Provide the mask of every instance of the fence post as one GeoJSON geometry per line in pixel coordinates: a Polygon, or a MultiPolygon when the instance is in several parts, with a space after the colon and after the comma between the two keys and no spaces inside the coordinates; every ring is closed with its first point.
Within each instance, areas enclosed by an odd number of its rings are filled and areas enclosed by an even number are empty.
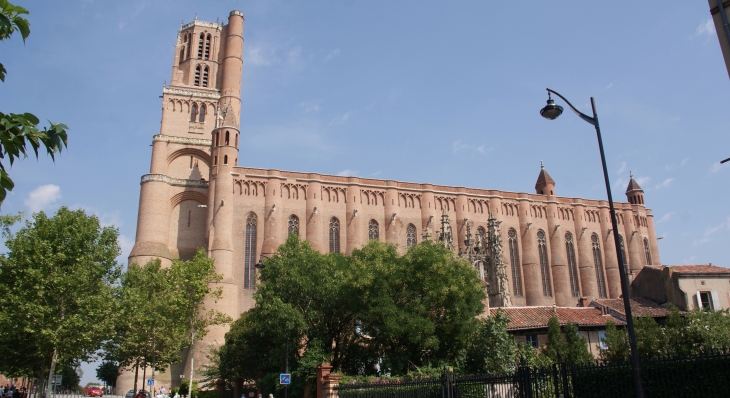
{"type": "Polygon", "coordinates": [[[518,378],[519,398],[533,398],[532,389],[531,376],[531,372],[529,366],[518,366],[518,378]]]}
{"type": "Polygon", "coordinates": [[[324,378],[330,375],[331,371],[333,367],[328,363],[324,363],[316,366],[316,398],[323,398],[323,392],[324,394],[323,388],[324,378]]]}
{"type": "Polygon", "coordinates": [[[561,369],[561,373],[563,388],[564,398],[570,398],[574,395],[570,387],[568,377],[568,367],[566,363],[561,363],[560,365],[561,369]]]}
{"type": "Polygon", "coordinates": [[[320,398],[338,398],[338,392],[337,387],[339,387],[339,381],[343,376],[336,374],[329,374],[324,378],[323,387],[323,394],[320,398]]]}

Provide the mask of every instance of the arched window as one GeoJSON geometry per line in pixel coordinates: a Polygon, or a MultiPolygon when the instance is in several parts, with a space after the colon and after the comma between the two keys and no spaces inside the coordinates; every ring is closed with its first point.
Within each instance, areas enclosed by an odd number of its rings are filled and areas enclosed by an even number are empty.
{"type": "Polygon", "coordinates": [[[255,281],[254,276],[256,260],[256,238],[257,218],[254,213],[250,213],[246,218],[245,237],[244,268],[244,289],[253,289],[255,281]]]}
{"type": "Polygon", "coordinates": [[[204,35],[202,32],[200,35],[199,42],[198,53],[198,57],[199,59],[202,58],[203,54],[204,39],[204,35]]]}
{"type": "Polygon", "coordinates": [[[407,236],[406,237],[406,246],[409,247],[417,244],[416,229],[416,228],[413,224],[409,224],[407,227],[406,232],[407,236]]]}
{"type": "Polygon", "coordinates": [[[235,136],[235,146],[237,149],[238,145],[238,132],[235,136]]]}
{"type": "Polygon", "coordinates": [[[184,53],[185,47],[182,47],[180,50],[179,59],[179,63],[183,62],[184,58],[184,53]]]}
{"type": "Polygon", "coordinates": [[[591,237],[594,262],[596,277],[598,288],[599,298],[605,298],[607,297],[603,271],[601,251],[600,246],[599,239],[598,235],[594,233],[591,237]]]}
{"type": "Polygon", "coordinates": [[[546,240],[544,231],[540,230],[537,232],[538,248],[542,280],[543,294],[548,297],[552,296],[552,293],[550,279],[550,273],[548,261],[548,257],[546,245],[546,240]]]}
{"type": "Polygon", "coordinates": [[[226,131],[225,134],[225,138],[224,145],[229,145],[229,141],[230,135],[229,131],[226,131]]]}
{"type": "Polygon", "coordinates": [[[338,218],[332,217],[330,221],[329,228],[329,251],[335,253],[340,253],[340,224],[338,218]]]}
{"type": "Polygon", "coordinates": [[[379,238],[379,227],[378,223],[374,220],[370,220],[368,224],[368,234],[369,240],[378,240],[379,238]]]}
{"type": "Polygon", "coordinates": [[[218,155],[214,156],[214,160],[213,164],[214,166],[217,165],[217,156],[218,155]]]}
{"type": "Polygon", "coordinates": [[[214,146],[218,146],[219,144],[219,132],[216,132],[215,135],[214,146]]]}
{"type": "Polygon", "coordinates": [[[201,68],[201,67],[199,64],[196,68],[194,78],[194,86],[200,86],[201,68]]]}
{"type": "Polygon", "coordinates": [[[205,121],[206,109],[206,107],[203,103],[200,108],[199,118],[199,122],[202,123],[206,122],[205,121]]]}
{"type": "Polygon", "coordinates": [[[206,66],[203,71],[202,87],[208,87],[209,68],[206,66]]]}
{"type": "Polygon", "coordinates": [[[649,243],[647,238],[646,238],[643,239],[645,252],[646,261],[646,265],[652,265],[651,252],[649,247],[649,243]]]}
{"type": "Polygon", "coordinates": [[[479,239],[479,241],[484,251],[485,250],[486,252],[487,246],[487,237],[486,230],[482,227],[481,226],[477,228],[477,237],[475,238],[479,239]]]}
{"type": "Polygon", "coordinates": [[[569,274],[571,291],[573,297],[579,297],[580,295],[578,279],[578,272],[575,254],[573,238],[572,234],[569,232],[565,234],[565,240],[567,257],[569,274]]]}
{"type": "Polygon", "coordinates": [[[620,246],[620,250],[622,258],[621,258],[624,264],[625,267],[625,271],[629,269],[628,259],[626,255],[624,240],[622,235],[619,235],[620,246]]]}
{"type": "Polygon", "coordinates": [[[210,51],[211,40],[211,36],[209,33],[206,37],[204,52],[204,57],[205,59],[209,59],[210,51]]]}
{"type": "Polygon", "coordinates": [[[294,234],[298,236],[299,236],[299,220],[297,216],[295,215],[291,215],[288,220],[288,233],[289,235],[294,234]]]}
{"type": "Polygon", "coordinates": [[[187,42],[186,49],[186,59],[189,59],[190,57],[191,49],[191,45],[192,39],[190,35],[186,35],[185,40],[187,42]]]}
{"type": "Polygon", "coordinates": [[[223,164],[226,165],[228,164],[228,159],[227,155],[224,155],[224,157],[223,164]]]}
{"type": "Polygon", "coordinates": [[[197,118],[198,110],[197,104],[193,104],[191,111],[191,115],[190,120],[192,122],[196,122],[197,118]]]}
{"type": "Polygon", "coordinates": [[[508,233],[509,247],[510,257],[510,261],[512,272],[513,291],[514,295],[518,297],[522,297],[522,280],[521,276],[519,255],[517,238],[517,234],[515,229],[510,229],[508,233]]]}

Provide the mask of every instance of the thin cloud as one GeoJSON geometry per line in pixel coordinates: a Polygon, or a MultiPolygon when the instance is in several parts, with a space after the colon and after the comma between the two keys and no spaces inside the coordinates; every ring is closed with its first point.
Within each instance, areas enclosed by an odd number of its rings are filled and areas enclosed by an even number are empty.
{"type": "Polygon", "coordinates": [[[120,257],[117,257],[117,261],[122,263],[126,263],[128,257],[135,243],[133,239],[131,239],[124,235],[120,234],[118,237],[118,243],[121,249],[120,257]]]}
{"type": "Polygon", "coordinates": [[[715,226],[707,228],[703,234],[702,238],[693,241],[693,246],[698,246],[708,242],[711,240],[712,235],[726,228],[730,228],[730,216],[722,224],[715,226]]]}
{"type": "Polygon", "coordinates": [[[325,56],[324,61],[327,62],[340,55],[340,49],[338,48],[331,51],[325,56]]]}
{"type": "Polygon", "coordinates": [[[352,170],[348,169],[346,169],[337,173],[337,176],[355,176],[357,175],[357,171],[352,170]]]}
{"type": "Polygon", "coordinates": [[[38,186],[36,189],[30,192],[28,197],[24,202],[25,206],[29,209],[31,213],[35,213],[44,209],[53,204],[62,197],[60,187],[53,184],[38,186]]]}
{"type": "Polygon", "coordinates": [[[717,162],[715,163],[713,163],[709,170],[711,173],[715,173],[721,170],[723,166],[721,163],[717,162]]]}
{"type": "Polygon", "coordinates": [[[714,35],[716,31],[715,30],[715,26],[711,17],[700,23],[695,32],[694,37],[706,35],[714,35]]]}
{"type": "Polygon", "coordinates": [[[655,223],[658,224],[659,224],[670,221],[673,218],[676,213],[672,211],[665,214],[655,223]]]}
{"type": "Polygon", "coordinates": [[[681,168],[687,165],[690,159],[691,158],[686,158],[684,159],[678,163],[668,164],[665,166],[665,170],[668,171],[674,170],[680,168],[681,168]]]}
{"type": "Polygon", "coordinates": [[[611,82],[604,88],[607,89],[611,89],[618,80],[615,80],[611,82]]]}
{"type": "Polygon", "coordinates": [[[452,145],[453,154],[457,154],[461,152],[474,152],[484,154],[492,150],[492,148],[487,148],[483,145],[478,146],[476,145],[464,143],[460,140],[456,140],[452,145]]]}
{"type": "Polygon", "coordinates": [[[622,162],[620,167],[617,172],[619,174],[623,173],[626,169],[627,167],[627,162],[623,161],[625,162],[622,162]]]}
{"type": "Polygon", "coordinates": [[[311,111],[315,113],[319,111],[320,107],[319,108],[319,103],[315,101],[305,101],[301,103],[300,102],[299,107],[303,108],[305,113],[307,113],[311,111]]]}
{"type": "Polygon", "coordinates": [[[342,116],[331,120],[330,125],[340,125],[345,123],[350,117],[352,113],[353,112],[349,111],[342,116]]]}
{"type": "Polygon", "coordinates": [[[675,178],[667,178],[661,183],[656,185],[653,189],[656,190],[663,188],[669,187],[675,180],[675,178]]]}
{"type": "Polygon", "coordinates": [[[260,46],[249,45],[246,52],[244,54],[245,59],[247,64],[255,66],[268,66],[278,62],[274,49],[266,49],[260,46]]]}

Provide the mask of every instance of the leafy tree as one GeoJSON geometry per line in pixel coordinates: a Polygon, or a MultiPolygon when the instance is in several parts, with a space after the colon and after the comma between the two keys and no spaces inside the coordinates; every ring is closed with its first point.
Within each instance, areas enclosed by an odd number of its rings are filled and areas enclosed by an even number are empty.
{"type": "Polygon", "coordinates": [[[62,376],[62,386],[69,390],[74,391],[78,391],[80,387],[80,381],[81,377],[79,373],[81,371],[78,364],[67,364],[62,367],[62,371],[60,373],[62,376]]]}
{"type": "Polygon", "coordinates": [[[466,356],[466,363],[465,370],[469,372],[478,373],[505,373],[514,370],[517,358],[517,346],[512,335],[507,330],[509,319],[500,309],[495,316],[482,319],[479,326],[470,343],[466,356]]]}
{"type": "Polygon", "coordinates": [[[565,347],[566,351],[563,357],[565,362],[576,364],[590,364],[594,362],[594,358],[588,349],[587,341],[580,333],[576,324],[570,323],[565,326],[565,347]]]}
{"type": "Polygon", "coordinates": [[[97,367],[96,371],[96,375],[98,379],[102,381],[108,386],[114,387],[116,384],[116,380],[119,374],[119,365],[112,361],[104,361],[97,367]]]}
{"type": "MultiPolygon", "coordinates": [[[[40,121],[36,116],[30,113],[16,114],[12,113],[6,114],[0,112],[0,204],[4,201],[7,191],[12,191],[14,183],[6,171],[5,166],[1,160],[7,160],[12,167],[15,160],[21,157],[28,157],[28,144],[37,159],[39,148],[43,146],[50,157],[55,161],[55,154],[67,146],[67,127],[63,124],[50,122],[50,127],[39,129],[38,125],[40,121]]],[[[6,0],[0,0],[0,41],[4,41],[10,38],[15,31],[19,32],[24,42],[30,33],[30,23],[22,16],[30,14],[25,8],[11,4],[6,0]]],[[[7,70],[0,63],[0,80],[4,82],[7,70]]]]}
{"type": "Polygon", "coordinates": [[[600,359],[605,362],[623,362],[629,359],[630,349],[627,332],[624,329],[618,330],[613,322],[609,320],[606,325],[606,334],[603,342],[607,348],[600,351],[599,356],[600,359]]]}
{"type": "Polygon", "coordinates": [[[40,377],[42,373],[53,374],[57,363],[61,366],[91,359],[104,340],[112,336],[114,323],[101,320],[113,320],[117,310],[114,298],[114,287],[118,282],[120,268],[115,259],[121,253],[117,242],[118,232],[112,227],[101,227],[96,217],[86,215],[82,209],[73,211],[63,207],[50,219],[44,212],[37,213],[13,236],[6,240],[7,254],[0,256],[0,330],[0,372],[8,374],[40,377]]]}
{"type": "Polygon", "coordinates": [[[214,260],[207,257],[205,249],[200,248],[196,253],[194,258],[188,261],[173,260],[170,270],[170,279],[174,293],[176,294],[172,295],[174,312],[187,337],[189,343],[190,373],[189,381],[193,379],[194,363],[194,343],[206,335],[208,326],[224,324],[231,321],[230,317],[214,309],[206,309],[204,302],[208,297],[216,301],[221,298],[222,290],[211,286],[221,280],[222,276],[216,273],[214,260]]]}
{"type": "Polygon", "coordinates": [[[648,316],[646,317],[635,317],[634,321],[637,344],[637,350],[640,356],[647,357],[666,354],[667,343],[665,333],[653,317],[648,316]]]}
{"type": "Polygon", "coordinates": [[[550,359],[554,363],[565,361],[567,346],[565,341],[563,338],[560,323],[557,317],[552,316],[548,322],[548,336],[546,345],[542,348],[540,353],[550,359]]]}

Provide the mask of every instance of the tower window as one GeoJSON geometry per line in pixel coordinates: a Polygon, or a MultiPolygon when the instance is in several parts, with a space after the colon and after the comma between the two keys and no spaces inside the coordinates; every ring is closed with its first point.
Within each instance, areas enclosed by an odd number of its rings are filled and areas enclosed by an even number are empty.
{"type": "Polygon", "coordinates": [[[565,234],[566,254],[567,252],[568,268],[570,281],[571,291],[573,297],[579,297],[580,293],[579,290],[578,277],[578,273],[575,254],[573,238],[572,234],[568,232],[565,234]]]}
{"type": "Polygon", "coordinates": [[[368,236],[369,240],[378,240],[379,238],[379,226],[376,220],[370,220],[368,224],[368,236]]]}
{"type": "Polygon", "coordinates": [[[208,80],[209,72],[209,68],[206,66],[203,71],[202,87],[208,87],[208,80]]]}
{"type": "Polygon", "coordinates": [[[187,227],[189,228],[191,224],[191,211],[189,210],[188,214],[187,227]]]}
{"type": "Polygon", "coordinates": [[[522,290],[522,280],[521,276],[519,255],[517,238],[517,234],[515,229],[510,229],[508,233],[509,246],[510,258],[510,262],[512,273],[513,291],[515,296],[520,297],[523,295],[522,290]]]}
{"type": "Polygon", "coordinates": [[[228,159],[227,155],[224,155],[224,157],[223,164],[226,165],[228,164],[228,159]]]}
{"type": "Polygon", "coordinates": [[[225,136],[225,141],[224,143],[226,146],[229,145],[229,139],[230,135],[229,131],[226,131],[225,136]]]}
{"type": "Polygon", "coordinates": [[[195,122],[197,119],[198,109],[197,104],[193,104],[191,111],[191,116],[190,120],[191,122],[195,122]]]}
{"type": "Polygon", "coordinates": [[[214,156],[214,164],[213,162],[214,166],[217,165],[217,156],[214,156]]]}
{"type": "Polygon", "coordinates": [[[194,86],[200,86],[201,68],[201,67],[199,64],[196,68],[194,78],[194,86]]]}
{"type": "Polygon", "coordinates": [[[254,213],[250,213],[246,219],[245,242],[244,265],[244,289],[254,289],[254,274],[256,259],[256,241],[257,219],[256,215],[254,213]]]}
{"type": "Polygon", "coordinates": [[[206,107],[203,103],[200,108],[199,118],[199,122],[202,123],[206,122],[205,121],[206,109],[206,107]]]}
{"type": "Polygon", "coordinates": [[[541,272],[542,280],[543,292],[544,296],[548,297],[552,296],[552,293],[550,279],[550,274],[546,244],[546,239],[544,231],[540,230],[537,234],[538,246],[538,251],[539,255],[541,272]]]}
{"type": "Polygon", "coordinates": [[[203,32],[202,34],[201,32],[200,37],[198,51],[198,57],[199,59],[202,58],[203,54],[204,36],[203,32]]]}
{"type": "Polygon", "coordinates": [[[407,227],[406,232],[407,236],[406,237],[406,247],[409,247],[417,244],[416,229],[416,228],[413,224],[409,224],[407,227]]]}
{"type": "Polygon", "coordinates": [[[179,60],[178,62],[180,63],[184,61],[184,53],[185,47],[182,47],[180,50],[179,56],[179,60]]]}
{"type": "Polygon", "coordinates": [[[333,253],[340,253],[340,226],[339,221],[336,217],[332,217],[329,224],[329,251],[333,253]]]}
{"type": "Polygon", "coordinates": [[[215,135],[214,146],[218,146],[219,144],[219,132],[216,132],[215,135]]]}
{"type": "Polygon", "coordinates": [[[204,54],[204,58],[209,60],[211,41],[211,36],[209,33],[206,38],[205,45],[204,54]]]}
{"type": "Polygon", "coordinates": [[[187,36],[186,34],[185,41],[187,42],[186,49],[186,59],[190,59],[191,45],[192,40],[190,34],[188,34],[187,36]]]}
{"type": "Polygon", "coordinates": [[[297,216],[295,215],[291,215],[288,220],[288,234],[290,235],[294,234],[298,236],[299,236],[299,220],[297,216]]]}
{"type": "Polygon", "coordinates": [[[235,137],[235,147],[238,148],[238,134],[236,134],[235,137]]]}
{"type": "Polygon", "coordinates": [[[607,297],[604,279],[602,260],[598,235],[594,233],[591,237],[594,262],[596,277],[598,288],[599,298],[605,298],[607,297]]]}

